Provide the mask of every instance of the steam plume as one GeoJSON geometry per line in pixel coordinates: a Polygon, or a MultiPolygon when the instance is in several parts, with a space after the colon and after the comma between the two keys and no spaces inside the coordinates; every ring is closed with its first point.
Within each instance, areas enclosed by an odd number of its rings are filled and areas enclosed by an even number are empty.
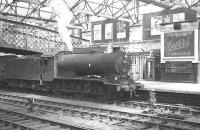
{"type": "Polygon", "coordinates": [[[112,53],[113,51],[113,46],[112,42],[108,44],[107,47],[107,52],[105,53],[112,53]]]}
{"type": "Polygon", "coordinates": [[[47,5],[47,6],[52,7],[52,8],[54,12],[57,17],[58,27],[58,31],[62,39],[66,44],[68,49],[68,51],[73,51],[72,40],[70,37],[71,31],[67,28],[70,24],[71,19],[73,18],[73,14],[72,13],[69,9],[65,2],[62,0],[49,0],[48,4],[47,5]]]}

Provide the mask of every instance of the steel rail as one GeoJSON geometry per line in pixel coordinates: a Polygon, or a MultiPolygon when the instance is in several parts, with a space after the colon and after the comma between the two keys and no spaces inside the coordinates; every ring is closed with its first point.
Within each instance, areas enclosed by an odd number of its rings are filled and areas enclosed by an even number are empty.
{"type": "MultiPolygon", "coordinates": [[[[125,123],[124,122],[138,123],[143,125],[147,127],[155,127],[173,129],[181,129],[186,130],[190,129],[199,128],[200,126],[200,122],[195,122],[179,119],[170,118],[157,116],[148,114],[142,114],[126,112],[109,109],[100,108],[92,106],[88,106],[78,105],[66,103],[61,103],[52,101],[48,101],[39,99],[34,99],[34,107],[36,107],[43,111],[50,112],[57,112],[62,111],[64,115],[65,114],[69,114],[74,116],[92,118],[96,118],[99,120],[105,119],[105,120],[110,122],[112,124],[114,122],[118,122],[115,124],[120,124],[119,122],[125,123]],[[171,124],[174,123],[174,125],[171,124]]],[[[13,95],[10,95],[3,94],[4,96],[6,95],[6,99],[5,97],[1,97],[2,100],[6,102],[10,102],[15,103],[22,104],[22,106],[26,106],[28,105],[28,101],[30,98],[13,95]],[[14,99],[12,98],[18,98],[18,100],[14,99]],[[9,95],[10,96],[10,100],[9,97],[9,95]]]]}
{"type": "Polygon", "coordinates": [[[154,109],[161,109],[161,108],[165,110],[168,110],[174,113],[175,112],[183,113],[184,114],[199,115],[200,115],[200,107],[193,106],[189,106],[178,104],[173,105],[175,104],[158,103],[154,103],[141,101],[127,101],[129,102],[124,102],[120,105],[133,108],[138,107],[145,109],[146,108],[150,107],[154,109]]]}
{"type": "Polygon", "coordinates": [[[91,128],[87,128],[70,124],[60,122],[46,119],[41,117],[36,116],[29,114],[27,114],[15,111],[5,109],[1,108],[0,109],[0,121],[1,129],[4,125],[4,127],[15,128],[19,130],[37,130],[40,128],[48,128],[48,130],[54,129],[55,130],[59,130],[70,129],[68,128],[75,130],[88,130],[91,128]]]}

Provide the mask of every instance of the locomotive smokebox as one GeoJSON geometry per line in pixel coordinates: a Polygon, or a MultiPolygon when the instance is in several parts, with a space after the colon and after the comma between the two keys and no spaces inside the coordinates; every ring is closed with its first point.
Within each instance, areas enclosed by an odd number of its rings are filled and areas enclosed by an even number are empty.
{"type": "Polygon", "coordinates": [[[61,55],[57,58],[56,62],[57,68],[57,73],[58,77],[69,77],[93,75],[97,75],[102,76],[105,74],[109,73],[116,74],[126,74],[129,72],[130,68],[130,61],[128,57],[126,57],[124,53],[120,51],[119,52],[109,53],[101,53],[81,54],[77,54],[61,55]]]}

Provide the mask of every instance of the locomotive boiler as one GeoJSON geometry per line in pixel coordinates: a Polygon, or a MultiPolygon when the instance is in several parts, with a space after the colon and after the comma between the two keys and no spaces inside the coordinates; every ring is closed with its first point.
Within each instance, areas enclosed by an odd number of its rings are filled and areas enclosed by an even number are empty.
{"type": "Polygon", "coordinates": [[[41,91],[52,92],[58,94],[71,95],[75,95],[87,97],[91,97],[91,96],[104,99],[111,99],[122,98],[126,97],[130,98],[134,89],[138,86],[140,87],[141,85],[136,83],[130,79],[128,73],[130,69],[130,60],[127,54],[121,51],[116,51],[112,53],[102,53],[98,52],[88,53],[69,54],[66,52],[60,52],[54,56],[50,55],[44,55],[39,57],[31,56],[22,57],[9,60],[5,66],[5,77],[8,89],[13,87],[17,88],[34,90],[41,91]]]}
{"type": "Polygon", "coordinates": [[[130,60],[121,52],[117,52],[119,53],[112,53],[108,54],[106,53],[86,54],[77,54],[65,55],[59,56],[56,60],[56,64],[58,72],[58,77],[68,77],[73,78],[81,76],[94,76],[92,77],[99,76],[105,79],[110,81],[106,81],[111,83],[113,82],[117,82],[119,81],[117,76],[126,75],[127,75],[130,69],[130,60]]]}

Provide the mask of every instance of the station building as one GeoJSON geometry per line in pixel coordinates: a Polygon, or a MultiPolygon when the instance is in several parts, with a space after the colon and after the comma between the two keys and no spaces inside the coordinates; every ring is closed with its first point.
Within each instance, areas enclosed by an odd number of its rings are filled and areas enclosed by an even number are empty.
{"type": "MultiPolygon", "coordinates": [[[[129,26],[129,22],[114,20],[108,20],[110,19],[96,21],[91,23],[91,27],[93,31],[91,33],[91,40],[94,46],[96,45],[107,46],[108,44],[112,44],[112,46],[119,46],[132,53],[132,71],[134,78],[139,79],[158,81],[179,82],[200,83],[200,66],[199,62],[200,58],[199,50],[200,52],[199,41],[199,21],[196,20],[197,16],[196,12],[187,8],[176,8],[178,9],[166,10],[160,12],[145,14],[143,16],[142,25],[129,26]]],[[[83,37],[86,36],[83,31],[83,37]]]]}

